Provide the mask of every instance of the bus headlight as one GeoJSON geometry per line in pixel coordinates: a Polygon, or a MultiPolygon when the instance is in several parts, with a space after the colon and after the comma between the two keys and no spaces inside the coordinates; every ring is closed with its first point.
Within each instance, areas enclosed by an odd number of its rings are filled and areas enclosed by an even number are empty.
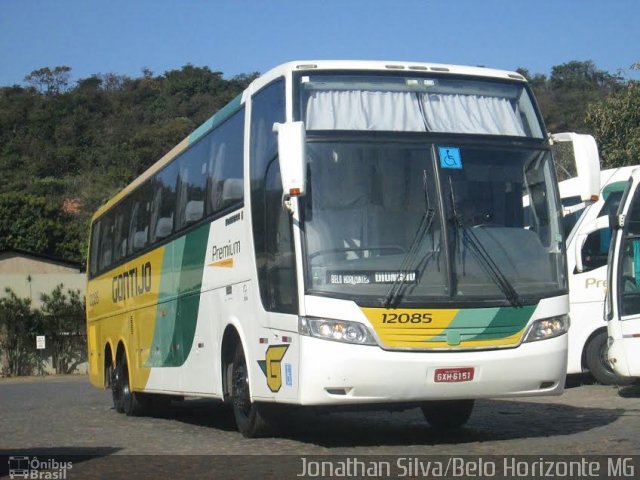
{"type": "Polygon", "coordinates": [[[530,342],[552,338],[567,333],[570,323],[568,315],[561,315],[559,316],[551,317],[537,320],[531,325],[525,337],[524,342],[530,342]]]}
{"type": "Polygon", "coordinates": [[[358,322],[339,320],[334,320],[319,318],[299,317],[298,330],[300,334],[335,341],[365,345],[376,345],[376,342],[369,330],[366,326],[358,322]]]}

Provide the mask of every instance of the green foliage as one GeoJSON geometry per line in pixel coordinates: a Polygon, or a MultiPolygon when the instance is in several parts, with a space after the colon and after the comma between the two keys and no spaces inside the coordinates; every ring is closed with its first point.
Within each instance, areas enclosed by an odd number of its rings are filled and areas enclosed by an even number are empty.
{"type": "Polygon", "coordinates": [[[41,294],[42,332],[50,342],[52,346],[50,350],[54,367],[59,374],[71,374],[79,364],[86,360],[86,345],[83,336],[85,329],[85,307],[84,300],[81,296],[80,291],[67,290],[65,295],[62,283],[49,294],[41,294]]]}
{"type": "Polygon", "coordinates": [[[220,72],[213,72],[209,68],[187,65],[179,70],[172,70],[156,76],[147,69],[136,79],[111,73],[78,80],[75,86],[69,86],[70,68],[66,66],[46,67],[31,72],[25,79],[29,87],[16,86],[0,88],[0,170],[4,174],[0,185],[0,248],[20,248],[82,261],[86,254],[86,239],[91,215],[100,205],[161,157],[199,125],[243,90],[256,75],[244,75],[225,80],[220,72]],[[64,205],[79,205],[79,211],[65,212],[64,205]]]}
{"type": "Polygon", "coordinates": [[[52,70],[47,67],[36,70],[25,77],[25,81],[36,88],[41,92],[48,94],[58,94],[67,87],[71,68],[67,66],[57,66],[52,70]]]}
{"type": "Polygon", "coordinates": [[[640,163],[640,81],[629,81],[626,88],[611,95],[599,103],[590,105],[587,112],[586,121],[591,130],[598,140],[600,145],[600,152],[603,159],[603,166],[608,168],[629,165],[634,165],[640,163]]]}
{"type": "Polygon", "coordinates": [[[62,258],[78,258],[77,252],[85,242],[79,234],[84,233],[78,224],[74,222],[72,216],[63,212],[61,203],[55,203],[46,197],[14,192],[0,194],[0,249],[17,248],[30,251],[50,254],[62,258]]]}
{"type": "Polygon", "coordinates": [[[72,373],[78,365],[86,360],[85,319],[85,303],[79,291],[68,290],[64,293],[64,287],[61,283],[49,294],[41,295],[42,306],[39,310],[33,309],[29,298],[20,298],[9,288],[5,289],[6,296],[0,299],[0,358],[4,357],[5,371],[10,376],[30,375],[43,367],[43,360],[36,348],[36,335],[45,335],[47,345],[46,354],[51,356],[53,366],[57,373],[65,374],[72,373]]]}
{"type": "Polygon", "coordinates": [[[6,288],[5,292],[7,296],[0,299],[0,350],[5,358],[6,369],[5,373],[10,376],[29,375],[39,363],[35,345],[35,338],[41,324],[41,318],[38,312],[31,309],[31,300],[18,298],[10,288],[6,288]]]}
{"type": "Polygon", "coordinates": [[[529,80],[543,114],[547,130],[552,133],[571,131],[589,133],[589,129],[585,121],[587,108],[591,104],[601,101],[609,95],[622,89],[624,84],[623,79],[618,75],[613,75],[599,69],[590,61],[574,61],[552,67],[552,73],[548,79],[545,75],[537,74],[532,76],[525,68],[517,70],[529,80]]]}
{"type": "MultiPolygon", "coordinates": [[[[0,167],[3,177],[0,187],[0,248],[21,248],[81,261],[85,258],[90,216],[100,205],[165,154],[177,143],[243,90],[258,75],[250,74],[224,79],[221,72],[189,64],[158,76],[146,68],[138,79],[111,73],[89,76],[69,85],[71,70],[68,66],[45,67],[32,72],[24,79],[29,86],[0,87],[0,167]],[[80,209],[65,210],[65,205],[78,205],[80,209]]],[[[591,61],[574,61],[553,67],[550,77],[518,69],[531,82],[549,132],[574,131],[594,134],[601,146],[606,165],[638,163],[638,89],[637,83],[598,69],[591,61]]]]}

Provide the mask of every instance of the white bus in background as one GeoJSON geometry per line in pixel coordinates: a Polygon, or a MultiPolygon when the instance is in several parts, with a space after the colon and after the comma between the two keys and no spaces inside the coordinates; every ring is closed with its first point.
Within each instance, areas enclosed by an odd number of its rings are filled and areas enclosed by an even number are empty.
{"type": "Polygon", "coordinates": [[[568,374],[579,374],[588,370],[600,384],[624,384],[627,380],[615,374],[606,360],[607,328],[602,315],[607,286],[607,257],[612,230],[609,224],[609,217],[616,212],[624,189],[635,166],[628,166],[600,171],[600,192],[596,201],[586,203],[580,198],[581,181],[578,177],[560,182],[559,186],[563,207],[565,211],[564,224],[568,258],[571,326],[569,333],[568,374]]]}
{"type": "Polygon", "coordinates": [[[608,282],[610,286],[608,291],[605,312],[608,334],[608,359],[615,373],[626,378],[631,382],[640,377],[640,190],[638,186],[640,182],[640,169],[634,169],[623,195],[617,214],[612,218],[613,232],[608,260],[609,269],[608,282]]]}
{"type": "Polygon", "coordinates": [[[564,155],[570,155],[562,164],[574,171],[566,173],[573,177],[558,183],[563,209],[564,233],[567,247],[570,294],[570,325],[567,374],[577,374],[589,371],[597,381],[603,384],[625,384],[628,380],[614,373],[607,359],[607,327],[602,315],[607,286],[607,257],[612,231],[608,219],[617,211],[623,191],[635,166],[628,166],[599,171],[599,162],[595,140],[591,136],[572,133],[560,133],[552,136],[554,143],[559,146],[556,150],[556,160],[564,155]],[[576,138],[582,138],[582,145],[593,144],[589,150],[562,151],[562,142],[570,142],[575,150],[576,138]]]}

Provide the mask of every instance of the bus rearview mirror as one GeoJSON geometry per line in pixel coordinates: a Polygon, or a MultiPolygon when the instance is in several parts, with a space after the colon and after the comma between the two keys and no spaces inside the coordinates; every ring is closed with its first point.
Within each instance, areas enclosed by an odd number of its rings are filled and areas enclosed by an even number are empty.
{"type": "Polygon", "coordinates": [[[278,151],[283,190],[285,197],[301,196],[305,194],[305,166],[306,162],[305,135],[304,122],[287,122],[285,123],[274,123],[273,130],[278,134],[278,151]]]}
{"type": "MultiPolygon", "coordinates": [[[[600,191],[600,164],[598,148],[595,139],[591,135],[572,133],[559,133],[551,135],[554,144],[562,144],[566,142],[572,146],[571,151],[567,153],[572,159],[574,164],[571,169],[575,168],[575,172],[580,180],[581,187],[580,194],[581,200],[585,202],[592,202],[597,201],[600,191]]],[[[554,148],[554,154],[557,162],[561,150],[554,148]]]]}

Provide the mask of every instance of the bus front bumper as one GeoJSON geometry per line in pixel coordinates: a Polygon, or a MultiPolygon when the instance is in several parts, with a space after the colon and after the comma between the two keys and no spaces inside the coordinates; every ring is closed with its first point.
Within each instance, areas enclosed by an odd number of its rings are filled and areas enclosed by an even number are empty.
{"type": "Polygon", "coordinates": [[[304,336],[300,337],[300,363],[299,404],[306,405],[407,403],[443,399],[471,399],[497,397],[557,395],[563,393],[567,364],[567,334],[555,338],[523,344],[516,348],[481,351],[449,352],[401,351],[387,351],[375,346],[352,345],[304,336]]]}

